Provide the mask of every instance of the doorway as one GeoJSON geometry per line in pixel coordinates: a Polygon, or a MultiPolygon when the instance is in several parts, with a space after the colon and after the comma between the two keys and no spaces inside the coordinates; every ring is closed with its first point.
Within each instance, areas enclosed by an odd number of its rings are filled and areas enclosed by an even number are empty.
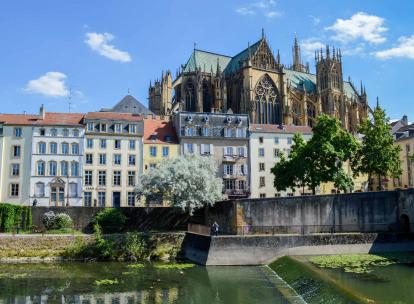
{"type": "Polygon", "coordinates": [[[121,194],[120,192],[113,192],[113,207],[116,208],[120,208],[120,204],[121,194]]]}

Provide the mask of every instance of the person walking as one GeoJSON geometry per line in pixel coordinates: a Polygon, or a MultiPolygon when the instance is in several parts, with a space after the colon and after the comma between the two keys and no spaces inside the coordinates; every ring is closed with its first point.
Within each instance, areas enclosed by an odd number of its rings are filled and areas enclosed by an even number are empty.
{"type": "Polygon", "coordinates": [[[219,226],[217,222],[215,221],[212,226],[212,231],[214,236],[218,236],[219,228],[219,226]]]}

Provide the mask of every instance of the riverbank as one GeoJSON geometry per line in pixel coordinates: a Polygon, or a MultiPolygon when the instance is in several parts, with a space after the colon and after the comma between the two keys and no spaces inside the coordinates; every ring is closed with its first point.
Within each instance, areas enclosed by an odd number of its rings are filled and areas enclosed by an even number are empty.
{"type": "Polygon", "coordinates": [[[33,262],[52,262],[90,260],[129,260],[133,261],[140,260],[173,260],[182,258],[181,249],[185,234],[177,232],[173,233],[131,233],[104,235],[89,234],[75,235],[10,235],[2,234],[0,237],[0,263],[33,262]]]}

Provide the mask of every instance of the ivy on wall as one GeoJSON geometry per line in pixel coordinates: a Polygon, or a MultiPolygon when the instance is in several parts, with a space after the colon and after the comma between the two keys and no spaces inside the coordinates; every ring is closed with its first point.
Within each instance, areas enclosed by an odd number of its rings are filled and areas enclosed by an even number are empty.
{"type": "Polygon", "coordinates": [[[8,232],[14,229],[14,228],[18,227],[24,230],[31,228],[32,224],[32,216],[31,207],[15,205],[4,203],[0,203],[0,232],[8,232]]]}

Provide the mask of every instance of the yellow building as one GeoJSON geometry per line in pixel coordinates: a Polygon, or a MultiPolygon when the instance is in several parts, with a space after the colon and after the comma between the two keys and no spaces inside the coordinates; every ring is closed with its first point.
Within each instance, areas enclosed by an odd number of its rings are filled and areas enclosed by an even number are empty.
{"type": "Polygon", "coordinates": [[[144,118],[144,127],[143,150],[143,163],[144,173],[151,168],[156,167],[157,163],[165,159],[178,157],[180,150],[175,130],[169,117],[162,118],[149,115],[148,118],[144,118]]]}

